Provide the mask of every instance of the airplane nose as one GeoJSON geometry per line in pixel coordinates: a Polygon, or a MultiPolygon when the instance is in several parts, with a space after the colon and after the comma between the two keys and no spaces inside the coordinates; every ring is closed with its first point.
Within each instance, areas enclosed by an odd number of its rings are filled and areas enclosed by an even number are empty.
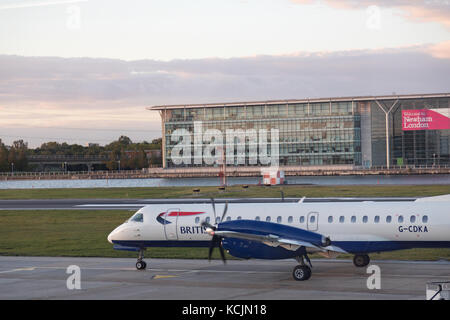
{"type": "Polygon", "coordinates": [[[115,232],[114,230],[113,232],[112,232],[108,235],[107,239],[109,243],[113,244],[112,239],[113,241],[113,236],[115,232]]]}

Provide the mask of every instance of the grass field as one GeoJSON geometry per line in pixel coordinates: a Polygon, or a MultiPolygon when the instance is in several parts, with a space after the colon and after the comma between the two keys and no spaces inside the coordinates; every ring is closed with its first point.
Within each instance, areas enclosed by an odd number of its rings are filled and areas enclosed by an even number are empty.
{"type": "MultiPolygon", "coordinates": [[[[0,255],[43,256],[81,256],[104,257],[136,257],[136,253],[113,250],[106,238],[109,232],[132,215],[133,211],[78,211],[66,210],[38,211],[0,211],[0,255]]],[[[429,196],[450,194],[450,185],[425,185],[407,186],[389,185],[363,186],[359,185],[349,186],[302,186],[288,185],[279,187],[250,186],[245,190],[240,186],[227,187],[226,191],[219,191],[217,187],[200,187],[200,193],[193,194],[193,187],[124,188],[68,189],[0,190],[0,199],[67,199],[100,198],[104,199],[123,198],[211,198],[232,197],[236,198],[253,197],[279,197],[282,189],[286,197],[402,197],[429,196]]],[[[371,255],[373,259],[433,260],[442,259],[450,259],[450,249],[416,249],[371,255]]],[[[152,248],[147,250],[147,256],[155,258],[207,258],[207,248],[152,248]]],[[[215,258],[220,257],[216,251],[215,258]]]]}
{"type": "MultiPolygon", "coordinates": [[[[0,255],[37,256],[72,256],[95,257],[137,257],[137,253],[131,252],[115,251],[107,240],[107,235],[118,225],[130,217],[133,212],[129,211],[86,211],[82,210],[76,211],[68,210],[40,211],[0,211],[0,255]]],[[[450,259],[450,249],[414,249],[387,253],[375,254],[371,255],[372,259],[428,260],[450,259]]],[[[146,253],[147,258],[179,258],[206,259],[208,254],[208,248],[149,248],[146,253]]],[[[213,258],[219,258],[218,249],[213,258]]],[[[343,255],[342,258],[350,258],[350,255],[343,255]]]]}
{"type": "Polygon", "coordinates": [[[235,186],[227,187],[225,191],[219,191],[217,187],[199,187],[200,192],[196,193],[192,192],[195,187],[163,187],[141,188],[101,188],[79,189],[42,189],[0,190],[0,199],[91,199],[98,198],[103,199],[126,198],[134,199],[155,198],[208,198],[212,197],[219,198],[230,197],[234,198],[255,197],[280,197],[280,190],[283,190],[285,197],[384,197],[392,196],[397,197],[431,196],[445,194],[450,194],[450,184],[445,185],[363,185],[329,186],[291,185],[267,187],[265,186],[249,186],[248,189],[243,189],[242,186],[235,186]]]}

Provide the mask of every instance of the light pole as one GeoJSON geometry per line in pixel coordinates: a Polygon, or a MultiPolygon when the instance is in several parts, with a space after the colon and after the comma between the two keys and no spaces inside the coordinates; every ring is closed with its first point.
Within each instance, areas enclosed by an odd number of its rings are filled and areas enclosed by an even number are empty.
{"type": "Polygon", "coordinates": [[[11,170],[13,176],[14,173],[14,163],[11,163],[11,167],[12,169],[11,170]]]}
{"type": "Polygon", "coordinates": [[[120,160],[118,160],[118,169],[120,172],[121,169],[120,160]]]}

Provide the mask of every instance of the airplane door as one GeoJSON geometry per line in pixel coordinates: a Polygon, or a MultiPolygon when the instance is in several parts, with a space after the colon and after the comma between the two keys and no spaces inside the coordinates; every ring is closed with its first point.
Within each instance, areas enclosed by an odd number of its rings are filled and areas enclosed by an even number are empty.
{"type": "Polygon", "coordinates": [[[307,229],[310,231],[317,231],[318,229],[318,225],[319,213],[317,212],[310,212],[307,217],[307,229]]]}
{"type": "Polygon", "coordinates": [[[167,210],[165,217],[164,229],[165,231],[166,240],[178,240],[177,228],[177,224],[179,213],[179,209],[172,208],[167,210]]]}

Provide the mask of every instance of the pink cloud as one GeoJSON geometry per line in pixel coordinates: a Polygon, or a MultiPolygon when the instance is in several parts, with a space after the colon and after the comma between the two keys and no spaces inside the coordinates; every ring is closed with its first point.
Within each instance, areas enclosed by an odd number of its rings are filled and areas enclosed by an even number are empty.
{"type": "Polygon", "coordinates": [[[450,59],[450,40],[448,41],[442,42],[431,46],[429,49],[430,54],[434,57],[436,58],[445,59],[450,59]]]}
{"type": "MultiPolygon", "coordinates": [[[[446,0],[362,0],[358,1],[352,0],[323,0],[323,2],[333,8],[346,9],[363,9],[373,5],[383,7],[395,8],[400,9],[403,13],[402,15],[410,19],[422,22],[434,22],[442,24],[448,28],[450,28],[450,1],[446,0]]],[[[302,4],[312,4],[319,2],[316,0],[291,0],[292,2],[302,4]]]]}

